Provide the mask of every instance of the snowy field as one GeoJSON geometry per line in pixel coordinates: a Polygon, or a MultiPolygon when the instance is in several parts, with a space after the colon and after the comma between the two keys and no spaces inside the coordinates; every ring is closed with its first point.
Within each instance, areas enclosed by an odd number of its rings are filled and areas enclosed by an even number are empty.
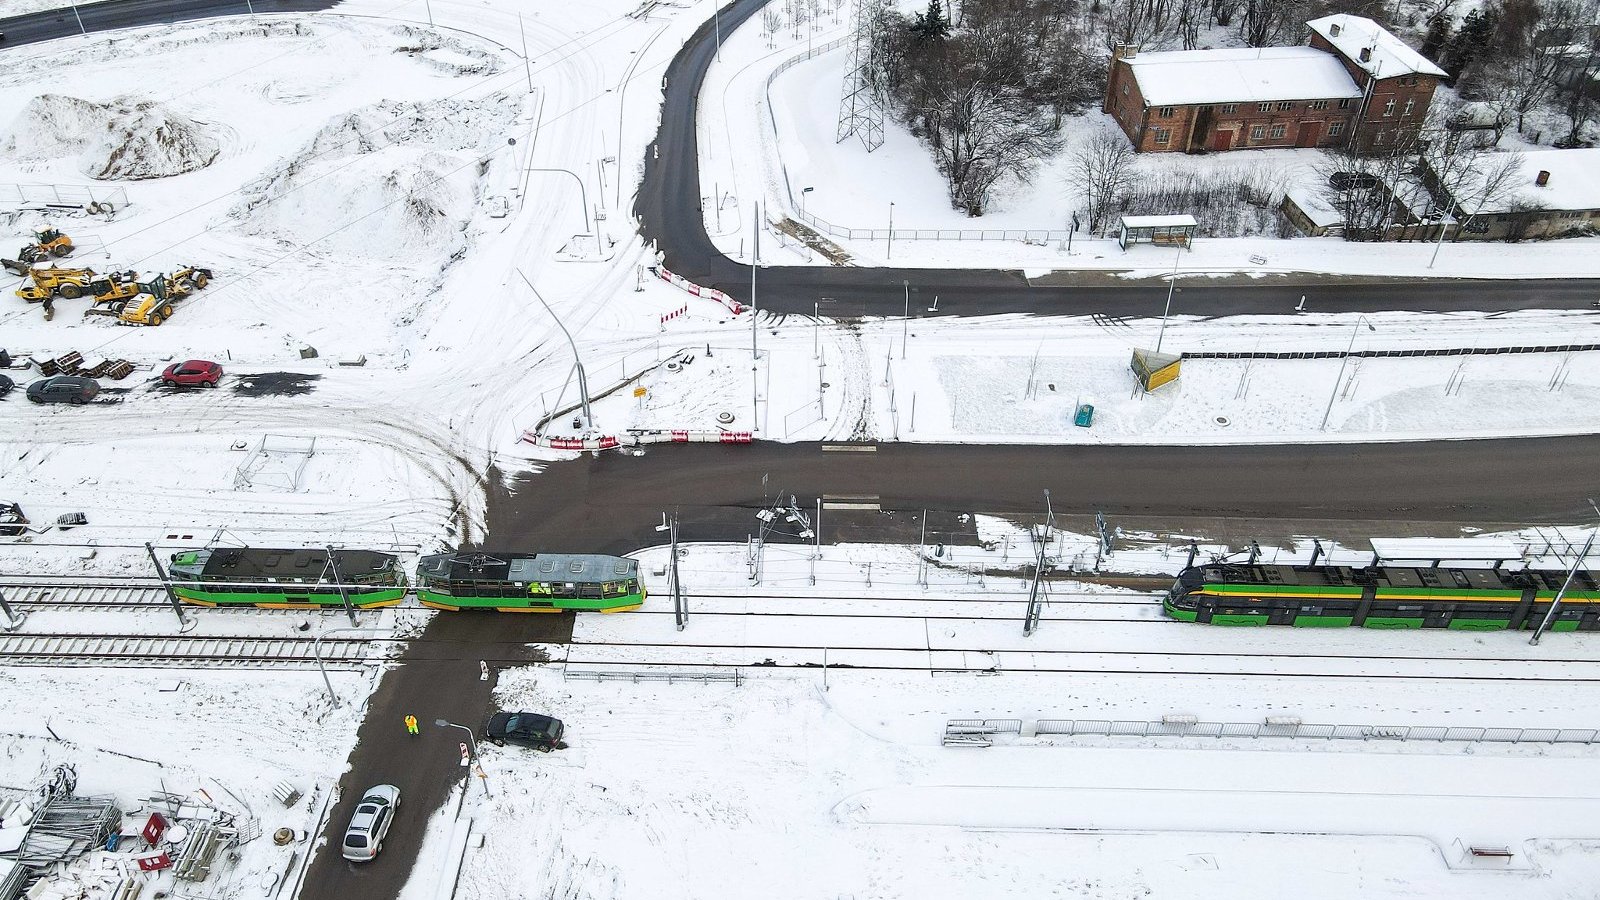
{"type": "MultiPolygon", "coordinates": [[[[543,10],[447,3],[393,7],[357,0],[333,15],[230,19],[6,49],[0,96],[0,182],[116,186],[131,202],[112,219],[63,218],[84,262],[102,271],[208,265],[218,277],[160,328],[123,328],[63,299],[51,319],[15,297],[0,305],[0,335],[13,356],[122,356],[138,368],[89,408],[33,407],[16,394],[0,402],[0,491],[39,521],[82,510],[91,525],[5,545],[6,572],[144,573],[143,545],[343,543],[413,553],[480,538],[486,479],[550,458],[517,441],[526,427],[576,398],[560,317],[584,350],[600,430],[711,427],[720,412],[764,438],[1147,443],[1416,438],[1596,431],[1599,378],[1590,355],[1283,363],[1191,362],[1178,385],[1152,397],[1133,394],[1127,353],[1155,343],[1163,291],[1153,286],[1150,317],[1126,321],[1005,317],[963,322],[839,321],[849,309],[764,330],[752,386],[746,321],[637,273],[648,257],[623,214],[656,125],[661,72],[710,4],[658,5],[641,18],[622,0],[543,10]],[[196,355],[221,361],[230,375],[216,391],[168,392],[152,382],[167,362],[196,355]],[[1093,429],[1069,424],[1082,402],[1098,408],[1093,429]]],[[[1594,659],[1593,635],[1562,635],[1532,649],[1518,636],[1183,628],[1163,619],[1151,595],[1058,586],[1036,636],[1020,636],[1018,579],[939,570],[924,588],[906,548],[828,548],[815,589],[803,550],[771,548],[763,587],[749,587],[740,549],[693,547],[686,560],[693,618],[676,632],[656,574],[644,613],[580,618],[573,647],[549,649],[572,672],[650,664],[746,666],[742,686],[564,682],[560,666],[502,673],[500,702],[564,718],[572,748],[550,756],[484,748],[491,800],[476,783],[466,808],[485,845],[467,848],[459,896],[497,898],[530,877],[543,897],[1283,897],[1589,897],[1600,878],[1599,791],[1588,748],[1022,738],[985,750],[940,747],[946,718],[1159,718],[1170,713],[1234,723],[1285,715],[1338,724],[1593,727],[1587,689],[1561,681],[1594,659]],[[1511,847],[1511,864],[1472,862],[1465,844],[1511,847]],[[1507,672],[1540,672],[1542,681],[1496,681],[1507,672]],[[816,669],[768,669],[766,657],[816,669]]],[[[77,764],[83,788],[134,803],[162,789],[254,811],[266,829],[315,827],[312,800],[286,811],[269,798],[277,780],[327,787],[340,773],[360,711],[330,705],[316,675],[185,673],[174,692],[169,674],[0,671],[0,785],[26,789],[61,761],[77,764]]],[[[971,224],[947,210],[925,155],[900,132],[873,158],[831,139],[844,54],[835,50],[779,76],[770,114],[761,102],[772,67],[843,32],[827,28],[765,48],[755,22],[726,38],[702,101],[704,185],[730,198],[710,228],[732,256],[749,233],[750,201],[766,197],[771,218],[805,185],[811,213],[868,228],[896,201],[896,228],[971,224]]],[[[1370,323],[1316,312],[1222,323],[1194,319],[1178,294],[1164,350],[1344,349],[1522,345],[1597,339],[1591,315],[1369,316],[1370,323]]],[[[1432,247],[1204,241],[1182,270],[1422,273],[1432,247]]],[[[848,246],[862,263],[1169,270],[1167,252],[899,241],[848,246]]],[[[1443,248],[1441,271],[1556,275],[1593,271],[1588,243],[1443,248]]],[[[1050,179],[1006,195],[989,227],[1054,227],[1068,204],[1050,179]]],[[[453,868],[449,810],[435,814],[406,898],[427,899],[453,868]]],[[[167,633],[170,618],[110,619],[52,612],[27,627],[167,633]]],[[[263,841],[249,846],[237,868],[243,897],[286,860],[263,841]]],[[[1123,570],[1171,573],[1184,554],[1159,546],[1115,560],[1123,570]]],[[[251,620],[262,636],[297,627],[294,615],[251,620]]],[[[347,698],[370,690],[369,678],[343,674],[334,685],[347,698]]],[[[3,228],[15,244],[37,212],[22,209],[3,228]]],[[[807,262],[800,250],[777,248],[764,262],[807,262]]],[[[244,620],[201,617],[205,635],[244,620]]]]}

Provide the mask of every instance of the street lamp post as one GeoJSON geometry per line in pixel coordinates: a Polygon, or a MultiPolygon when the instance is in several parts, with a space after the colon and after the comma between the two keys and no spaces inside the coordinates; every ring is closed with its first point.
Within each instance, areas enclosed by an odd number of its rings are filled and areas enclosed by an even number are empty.
{"type": "MultiPolygon", "coordinates": [[[[492,796],[487,783],[487,779],[480,764],[478,764],[478,752],[476,746],[475,737],[472,730],[466,726],[458,724],[440,718],[435,720],[434,724],[439,727],[460,729],[466,732],[469,739],[469,745],[470,761],[476,765],[476,771],[483,783],[486,796],[492,796]]],[[[469,769],[467,777],[469,787],[473,772],[469,769]]],[[[468,791],[464,788],[463,798],[468,791]]]]}
{"type": "Polygon", "coordinates": [[[1325,431],[1327,423],[1341,383],[1355,341],[1359,334],[1360,326],[1364,323],[1370,331],[1376,332],[1376,328],[1363,316],[1358,317],[1345,355],[1342,360],[1338,376],[1333,386],[1325,413],[1318,430],[1325,431]]]}
{"type": "Polygon", "coordinates": [[[1169,291],[1155,349],[1155,353],[1160,353],[1175,288],[1176,281],[1178,277],[1178,270],[1181,259],[1182,248],[1180,244],[1175,258],[1173,274],[1169,282],[1169,291]]]}
{"type": "Polygon", "coordinates": [[[806,195],[813,191],[814,187],[809,186],[802,188],[801,194],[801,212],[802,218],[805,218],[806,208],[806,195]]]}
{"type": "Polygon", "coordinates": [[[586,375],[575,341],[548,304],[537,291],[530,280],[518,269],[518,274],[549,313],[568,340],[575,358],[575,365],[578,376],[584,429],[589,429],[594,426],[590,406],[586,375]]]}
{"type": "Polygon", "coordinates": [[[893,217],[895,204],[891,201],[889,205],[889,223],[887,239],[886,255],[886,259],[892,258],[893,217]]]}
{"type": "Polygon", "coordinates": [[[1439,254],[1447,227],[1444,220],[1445,218],[1441,213],[1436,219],[1439,226],[1439,234],[1436,241],[1435,247],[1430,259],[1428,266],[1429,270],[1433,268],[1439,254]]]}
{"type": "Polygon", "coordinates": [[[574,171],[563,168],[538,168],[530,167],[525,171],[532,172],[549,172],[564,173],[573,177],[579,186],[582,205],[581,211],[584,225],[584,233],[588,234],[591,230],[589,223],[589,208],[586,196],[586,187],[581,177],[574,171]]]}
{"type": "Polygon", "coordinates": [[[906,359],[908,337],[909,321],[909,280],[903,280],[903,287],[905,294],[905,302],[903,318],[902,359],[906,359]]]}

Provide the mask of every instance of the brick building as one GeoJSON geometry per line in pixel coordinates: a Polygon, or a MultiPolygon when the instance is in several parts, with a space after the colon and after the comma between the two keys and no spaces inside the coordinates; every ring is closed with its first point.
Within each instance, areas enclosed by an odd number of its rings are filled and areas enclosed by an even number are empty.
{"type": "Polygon", "coordinates": [[[1405,143],[1417,133],[1425,119],[1433,93],[1444,72],[1370,19],[1341,14],[1310,21],[1310,46],[1141,53],[1125,46],[1114,53],[1103,110],[1114,117],[1139,152],[1194,152],[1260,148],[1344,146],[1354,140],[1357,149],[1379,151],[1405,143]]]}

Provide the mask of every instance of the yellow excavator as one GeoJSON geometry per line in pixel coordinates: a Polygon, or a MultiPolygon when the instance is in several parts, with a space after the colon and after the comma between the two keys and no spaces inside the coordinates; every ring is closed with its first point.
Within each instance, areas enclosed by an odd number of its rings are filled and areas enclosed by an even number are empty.
{"type": "Polygon", "coordinates": [[[107,301],[112,309],[86,311],[85,315],[113,315],[123,324],[158,326],[173,316],[175,303],[188,297],[197,289],[203,289],[213,277],[210,269],[188,266],[167,275],[157,275],[152,281],[136,284],[137,296],[123,301],[107,301]]]}
{"type": "Polygon", "coordinates": [[[32,278],[32,284],[26,284],[15,291],[16,295],[29,302],[38,302],[57,296],[69,299],[74,299],[94,292],[92,286],[97,275],[91,268],[69,268],[52,266],[40,268],[26,268],[23,273],[32,278]]]}

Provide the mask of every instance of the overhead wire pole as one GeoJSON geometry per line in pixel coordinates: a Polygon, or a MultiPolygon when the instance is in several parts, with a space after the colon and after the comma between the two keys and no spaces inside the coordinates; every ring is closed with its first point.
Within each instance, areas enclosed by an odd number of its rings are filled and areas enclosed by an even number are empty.
{"type": "Polygon", "coordinates": [[[1592,530],[1583,548],[1573,562],[1563,584],[1552,599],[1549,609],[1529,640],[1530,645],[1538,645],[1542,635],[1553,623],[1557,615],[1560,603],[1574,580],[1579,569],[1587,558],[1594,543],[1597,531],[1592,530]]]}
{"type": "Polygon", "coordinates": [[[542,297],[524,273],[518,268],[517,273],[548,312],[566,337],[574,354],[576,371],[578,375],[584,425],[585,429],[594,427],[589,401],[589,394],[586,376],[575,341],[548,304],[542,297]]]}
{"type": "Polygon", "coordinates": [[[197,624],[197,620],[186,616],[180,601],[173,588],[168,574],[155,553],[152,544],[147,542],[145,547],[168,599],[171,604],[180,624],[180,633],[189,631],[197,624]]]}
{"type": "Polygon", "coordinates": [[[330,544],[326,548],[328,559],[328,566],[333,576],[340,595],[341,600],[352,626],[357,625],[356,613],[349,596],[348,590],[339,571],[334,549],[330,544]]]}
{"type": "Polygon", "coordinates": [[[751,263],[751,281],[750,304],[752,347],[752,431],[758,430],[759,418],[758,344],[756,279],[759,260],[760,214],[759,201],[753,204],[754,215],[753,222],[753,253],[751,263]]]}
{"type": "Polygon", "coordinates": [[[1041,616],[1041,608],[1039,598],[1045,555],[1045,543],[1034,530],[1030,528],[1030,534],[1035,539],[1035,558],[1033,578],[1031,582],[1024,623],[1024,635],[1029,636],[1037,629],[1041,616]]]}
{"type": "Polygon", "coordinates": [[[0,630],[7,632],[13,632],[20,628],[27,617],[26,613],[19,615],[13,612],[12,608],[2,592],[0,592],[0,611],[6,619],[0,625],[0,630]]]}

